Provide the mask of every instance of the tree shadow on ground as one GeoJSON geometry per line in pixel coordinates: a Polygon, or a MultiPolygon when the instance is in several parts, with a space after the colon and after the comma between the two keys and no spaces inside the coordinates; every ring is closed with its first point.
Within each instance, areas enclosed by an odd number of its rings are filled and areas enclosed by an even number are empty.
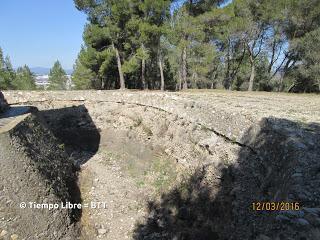
{"type": "MultiPolygon", "coordinates": [[[[100,134],[86,108],[83,104],[79,106],[75,106],[58,109],[39,111],[37,114],[42,120],[44,124],[53,134],[62,145],[64,150],[68,156],[67,160],[71,161],[74,167],[75,177],[71,178],[67,181],[70,197],[70,199],[62,199],[65,201],[69,201],[76,204],[82,202],[80,190],[78,184],[78,178],[76,172],[80,170],[80,166],[86,162],[98,151],[100,142],[100,134]]],[[[75,221],[79,221],[81,217],[81,209],[74,209],[72,214],[75,221]]]]}
{"type": "MultiPolygon", "coordinates": [[[[39,172],[44,179],[47,185],[48,191],[53,191],[56,197],[63,203],[69,202],[73,204],[77,204],[82,202],[80,190],[78,184],[78,175],[77,173],[80,169],[80,165],[89,160],[99,149],[100,138],[100,134],[92,120],[85,105],[77,106],[41,111],[34,109],[32,114],[14,128],[11,132],[11,136],[19,141],[28,155],[32,161],[31,166],[35,172],[39,172]]],[[[70,210],[70,217],[72,222],[77,222],[80,220],[82,213],[81,209],[74,208],[70,210]]]]}
{"type": "Polygon", "coordinates": [[[0,119],[7,118],[11,118],[26,114],[32,112],[36,111],[36,109],[35,107],[27,106],[11,106],[10,108],[6,109],[6,111],[2,113],[0,113],[0,119]]]}
{"type": "Polygon", "coordinates": [[[249,147],[242,147],[238,153],[237,161],[230,165],[225,165],[218,168],[209,165],[199,168],[187,179],[177,184],[174,189],[162,195],[161,199],[149,202],[147,215],[144,222],[137,225],[134,232],[134,240],[163,240],[167,239],[178,240],[211,240],[232,239],[236,240],[257,239],[263,240],[274,239],[319,239],[320,233],[318,229],[320,211],[310,215],[305,210],[295,211],[253,211],[253,203],[262,202],[298,202],[301,207],[315,208],[320,205],[320,151],[318,147],[320,143],[320,125],[316,123],[308,124],[290,121],[286,119],[266,118],[249,128],[242,138],[242,143],[249,147]]]}
{"type": "Polygon", "coordinates": [[[56,109],[41,111],[39,113],[44,120],[47,126],[53,133],[55,137],[65,145],[65,149],[70,156],[74,158],[78,166],[86,162],[98,151],[100,142],[100,133],[89,114],[87,108],[83,105],[79,106],[74,106],[60,109],[56,109]]]}

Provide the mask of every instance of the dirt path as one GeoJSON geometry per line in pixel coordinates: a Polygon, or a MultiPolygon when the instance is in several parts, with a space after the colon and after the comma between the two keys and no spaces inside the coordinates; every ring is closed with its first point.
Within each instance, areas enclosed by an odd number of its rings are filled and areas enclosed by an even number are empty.
{"type": "Polygon", "coordinates": [[[143,206],[141,203],[143,194],[143,190],[139,189],[134,182],[134,180],[125,174],[115,159],[109,158],[105,158],[104,154],[100,153],[95,156],[83,166],[81,176],[81,184],[83,191],[83,202],[102,202],[107,205],[99,209],[88,208],[83,210],[82,222],[85,227],[87,237],[99,239],[111,240],[124,239],[131,239],[132,233],[134,229],[135,223],[143,214],[143,206]]]}
{"type": "Polygon", "coordinates": [[[100,209],[89,208],[85,208],[82,213],[82,239],[96,239],[113,240],[134,239],[134,231],[138,223],[142,221],[144,216],[146,216],[146,208],[148,201],[156,197],[162,186],[167,187],[168,183],[167,179],[173,179],[173,174],[169,171],[169,165],[167,165],[167,159],[161,157],[157,151],[127,138],[125,138],[126,133],[122,132],[109,132],[103,135],[112,136],[112,138],[104,137],[98,153],[81,167],[80,182],[83,203],[98,202],[105,203],[104,207],[102,203],[100,209]]]}

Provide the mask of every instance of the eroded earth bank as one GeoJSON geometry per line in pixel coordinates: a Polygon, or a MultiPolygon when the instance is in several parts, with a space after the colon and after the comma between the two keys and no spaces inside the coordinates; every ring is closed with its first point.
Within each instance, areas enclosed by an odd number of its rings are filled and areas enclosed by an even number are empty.
{"type": "Polygon", "coordinates": [[[259,240],[278,239],[320,239],[320,96],[254,93],[196,92],[172,93],[149,92],[86,91],[82,92],[3,92],[12,108],[0,116],[0,239],[87,239],[184,240],[255,239],[259,240]],[[68,202],[73,203],[105,203],[102,208],[64,209],[41,210],[20,207],[21,202],[52,203],[68,202]],[[299,208],[286,211],[273,210],[253,211],[253,203],[274,202],[298,203],[299,208]]]}

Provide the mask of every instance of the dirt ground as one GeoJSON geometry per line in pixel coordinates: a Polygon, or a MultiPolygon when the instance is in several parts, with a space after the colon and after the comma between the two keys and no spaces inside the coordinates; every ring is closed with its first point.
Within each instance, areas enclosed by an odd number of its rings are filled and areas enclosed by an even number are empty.
{"type": "Polygon", "coordinates": [[[191,101],[195,101],[199,106],[203,104],[209,107],[206,112],[208,115],[212,114],[211,109],[216,109],[223,110],[229,113],[243,113],[258,118],[271,116],[309,122],[320,122],[320,111],[319,107],[320,103],[320,96],[316,94],[293,94],[279,93],[257,92],[234,92],[214,90],[213,91],[207,90],[200,91],[198,90],[191,90],[186,92],[176,93],[147,92],[149,91],[142,92],[132,91],[125,92],[111,91],[74,91],[64,92],[36,91],[32,92],[28,91],[5,91],[4,94],[9,103],[19,103],[31,101],[48,101],[53,100],[57,101],[68,100],[93,101],[101,101],[109,99],[117,99],[121,101],[122,97],[128,97],[129,94],[135,97],[140,96],[139,98],[145,100],[146,103],[150,102],[155,103],[152,99],[155,95],[155,99],[161,98],[171,104],[185,104],[191,101]]]}

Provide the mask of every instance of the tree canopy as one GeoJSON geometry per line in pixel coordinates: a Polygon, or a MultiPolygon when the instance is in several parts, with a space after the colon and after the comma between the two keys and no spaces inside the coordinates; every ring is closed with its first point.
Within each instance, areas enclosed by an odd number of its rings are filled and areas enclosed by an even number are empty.
{"type": "Polygon", "coordinates": [[[208,0],[187,0],[183,1],[165,0],[154,1],[150,0],[75,0],[75,7],[88,15],[88,21],[84,33],[84,44],[75,66],[75,82],[85,82],[85,88],[107,89],[128,88],[151,89],[169,89],[176,90],[190,88],[223,88],[231,90],[249,90],[303,92],[313,92],[320,91],[319,69],[319,60],[320,2],[316,0],[236,0],[230,1],[208,0]]]}
{"type": "Polygon", "coordinates": [[[28,66],[19,67],[16,71],[13,69],[9,56],[4,57],[4,55],[2,50],[0,47],[0,89],[3,90],[8,90],[12,89],[19,90],[34,90],[36,89],[35,78],[34,74],[31,72],[28,66]]]}
{"type": "Polygon", "coordinates": [[[15,89],[24,90],[34,90],[36,89],[35,78],[34,74],[32,73],[27,65],[18,68],[16,72],[16,76],[13,82],[15,89]]]}
{"type": "Polygon", "coordinates": [[[49,76],[49,85],[48,89],[51,90],[67,90],[67,83],[68,79],[66,75],[67,75],[65,71],[62,67],[59,61],[57,60],[54,64],[50,71],[49,76]]]}
{"type": "MultiPolygon", "coordinates": [[[[305,92],[320,92],[320,80],[319,76],[320,62],[319,42],[320,36],[320,0],[235,0],[231,1],[217,0],[74,0],[75,7],[87,15],[88,21],[84,29],[83,38],[84,42],[74,66],[73,85],[75,89],[147,89],[178,90],[190,88],[222,88],[230,90],[268,91],[305,92]]],[[[4,56],[0,47],[0,89],[22,89],[29,90],[36,89],[35,77],[27,66],[13,69],[9,56],[4,56]]],[[[60,90],[68,89],[68,79],[58,60],[50,71],[49,89],[60,90]]]]}

